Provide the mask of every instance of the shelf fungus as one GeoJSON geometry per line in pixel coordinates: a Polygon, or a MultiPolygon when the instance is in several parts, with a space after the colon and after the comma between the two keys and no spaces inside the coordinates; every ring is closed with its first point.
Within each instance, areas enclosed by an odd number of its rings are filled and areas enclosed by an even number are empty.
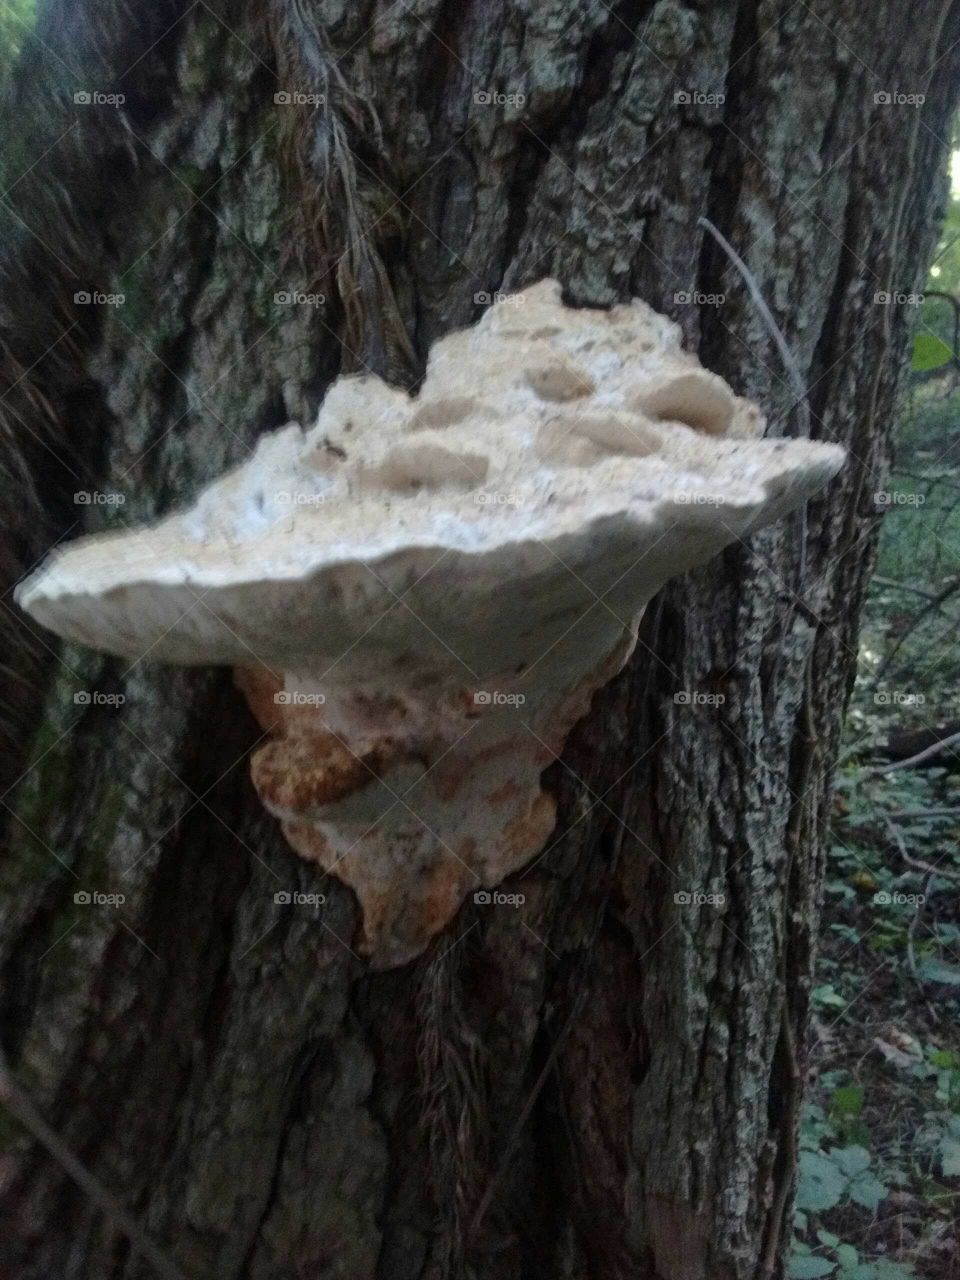
{"type": "Polygon", "coordinates": [[[18,588],[20,606],[57,634],[111,653],[188,664],[229,664],[269,739],[252,754],[252,782],[295,850],[351,886],[362,909],[359,944],[378,968],[397,966],[420,953],[472,892],[496,885],[542,850],[555,824],[555,805],[539,781],[596,691],[622,668],[634,647],[640,611],[663,584],[799,505],[837,473],[843,450],[825,443],[762,439],[762,415],[680,348],[678,327],[638,300],[607,311],[567,308],[554,281],[544,281],[491,307],[475,327],[446,336],[433,347],[423,389],[415,397],[371,377],[342,377],[330,388],[313,429],[289,426],[261,439],[249,461],[210,486],[189,509],[148,528],[79,540],[57,554],[18,588]]]}

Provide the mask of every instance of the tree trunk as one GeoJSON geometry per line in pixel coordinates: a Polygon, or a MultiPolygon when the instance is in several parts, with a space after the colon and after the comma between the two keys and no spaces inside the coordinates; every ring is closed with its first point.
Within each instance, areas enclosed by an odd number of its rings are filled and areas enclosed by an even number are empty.
{"type": "MultiPolygon", "coordinates": [[[[731,0],[643,3],[280,0],[143,6],[49,0],[21,62],[4,128],[2,422],[7,529],[0,554],[8,586],[58,537],[154,518],[245,457],[259,432],[311,417],[336,372],[364,367],[413,385],[434,338],[479,316],[482,298],[554,274],[573,304],[603,306],[635,295],[677,318],[703,361],[768,410],[773,434],[801,428],[788,374],[743,282],[697,219],[706,215],[742,254],[781,326],[809,390],[813,435],[846,444],[850,462],[822,500],[666,590],[648,610],[632,663],[598,698],[547,777],[561,814],[549,847],[509,885],[523,907],[468,905],[416,963],[372,976],[350,946],[357,916],[351,893],[294,855],[255,799],[245,763],[260,734],[227,673],[118,661],[53,642],[7,610],[5,846],[0,873],[2,1043],[12,1070],[68,1144],[196,1280],[530,1280],[751,1280],[783,1274],[830,771],[856,660],[858,611],[872,559],[896,385],[910,311],[874,298],[920,288],[934,241],[957,77],[958,2],[731,0]],[[321,909],[276,906],[273,894],[294,888],[327,896],[321,909]],[[123,305],[73,303],[77,290],[125,295],[123,305]],[[79,891],[125,895],[121,906],[75,903],[79,891]],[[73,102],[74,92],[126,95],[123,104],[73,102]],[[280,291],[325,295],[323,304],[275,302],[280,291]],[[723,899],[698,906],[675,899],[695,892],[723,899]]],[[[21,1280],[131,1280],[156,1274],[37,1144],[15,1124],[2,1131],[0,1274],[21,1280]]]]}

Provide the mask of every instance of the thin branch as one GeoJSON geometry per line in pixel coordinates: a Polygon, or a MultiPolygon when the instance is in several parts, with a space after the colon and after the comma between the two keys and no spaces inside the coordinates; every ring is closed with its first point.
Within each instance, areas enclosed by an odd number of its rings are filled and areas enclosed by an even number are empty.
{"type": "Polygon", "coordinates": [[[895,811],[887,813],[885,812],[880,815],[892,821],[901,821],[956,817],[960,816],[960,807],[943,807],[937,808],[895,811]]]}
{"type": "Polygon", "coordinates": [[[61,1137],[44,1119],[30,1098],[14,1078],[0,1051],[0,1101],[34,1138],[53,1158],[94,1204],[101,1210],[117,1231],[126,1237],[133,1249],[144,1257],[164,1280],[189,1280],[188,1276],[144,1231],[140,1225],[124,1208],[116,1196],[101,1183],[70,1149],[61,1137]]]}
{"type": "Polygon", "coordinates": [[[894,839],[903,861],[911,868],[922,872],[927,878],[927,888],[929,888],[929,881],[935,876],[945,879],[955,879],[960,880],[960,872],[949,869],[944,869],[913,857],[908,851],[902,832],[889,815],[883,815],[887,827],[894,839]]]}
{"type": "MultiPolygon", "coordinates": [[[[920,976],[916,961],[915,946],[915,937],[923,906],[929,893],[930,884],[936,872],[931,868],[927,868],[922,891],[922,901],[918,903],[907,932],[907,948],[908,962],[911,974],[920,989],[922,997],[936,1025],[939,1021],[939,1016],[926,996],[923,982],[920,976]]],[[[901,831],[894,823],[887,819],[886,825],[893,836],[902,857],[909,865],[915,865],[906,848],[906,844],[901,831]]]]}
{"type": "Polygon", "coordinates": [[[809,438],[811,433],[810,414],[805,383],[796,359],[774,317],[764,297],[757,281],[743,260],[727,239],[711,221],[704,216],[700,216],[697,223],[705,228],[718,243],[734,265],[747,286],[751,299],[761,316],[776,345],[789,378],[796,398],[796,406],[800,413],[800,437],[809,438]]]}
{"type": "Polygon", "coordinates": [[[960,576],[952,579],[938,592],[930,597],[926,604],[913,616],[909,626],[899,637],[895,645],[883,660],[875,674],[874,687],[881,681],[908,638],[930,614],[939,611],[941,605],[960,589],[960,576]]]}
{"type": "Polygon", "coordinates": [[[872,582],[899,590],[917,595],[931,601],[937,601],[936,594],[925,589],[908,584],[896,581],[896,580],[876,574],[872,577],[872,582]]]}
{"type": "Polygon", "coordinates": [[[870,776],[886,774],[898,770],[915,767],[960,742],[960,731],[935,743],[911,757],[878,766],[873,766],[865,770],[865,774],[870,776]]]}
{"type": "Polygon", "coordinates": [[[466,1234],[469,1242],[475,1240],[480,1226],[493,1200],[495,1194],[508,1168],[525,1125],[557,1059],[560,1050],[582,1009],[587,991],[584,987],[578,994],[563,1025],[558,1033],[545,1062],[522,1108],[508,1139],[499,1163],[488,1182],[466,1234]]]}
{"type": "MultiPolygon", "coordinates": [[[[894,475],[923,481],[929,483],[931,487],[939,485],[960,491],[960,485],[953,479],[907,470],[895,465],[892,471],[894,475]]],[[[957,472],[953,470],[951,474],[955,477],[957,472]]]]}

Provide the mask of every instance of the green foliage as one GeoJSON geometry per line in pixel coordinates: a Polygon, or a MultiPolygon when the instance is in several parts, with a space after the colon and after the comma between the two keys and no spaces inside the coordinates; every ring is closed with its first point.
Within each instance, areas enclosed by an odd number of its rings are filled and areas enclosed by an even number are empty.
{"type": "MultiPolygon", "coordinates": [[[[914,369],[898,425],[893,472],[876,480],[877,507],[884,509],[877,568],[865,607],[858,677],[846,723],[846,740],[835,782],[835,810],[825,879],[822,936],[811,1000],[819,1041],[813,1059],[820,1069],[802,1125],[793,1249],[787,1274],[794,1278],[827,1276],[834,1280],[948,1280],[956,1255],[943,1249],[960,1195],[960,912],[957,907],[960,872],[960,752],[939,757],[928,766],[877,774],[868,767],[885,758],[892,735],[960,722],[960,376],[951,360],[955,318],[951,304],[928,296],[918,326],[914,369]]],[[[960,239],[945,253],[934,289],[960,290],[960,239]]],[[[960,235],[960,205],[953,205],[954,235],[960,235]]]]}
{"type": "Polygon", "coordinates": [[[805,1212],[821,1212],[836,1207],[847,1198],[873,1212],[887,1193],[887,1189],[871,1170],[870,1153],[861,1146],[834,1147],[826,1152],[801,1150],[799,1164],[799,1177],[796,1198],[796,1206],[805,1212]]]}
{"type": "Polygon", "coordinates": [[[822,1257],[818,1257],[811,1254],[795,1254],[791,1259],[787,1275],[793,1280],[816,1280],[816,1278],[831,1275],[836,1269],[836,1263],[822,1257]]]}
{"type": "Polygon", "coordinates": [[[938,1153],[940,1158],[941,1172],[943,1176],[953,1178],[960,1177],[960,1117],[953,1116],[939,1141],[938,1153]]]}
{"type": "Polygon", "coordinates": [[[915,335],[911,365],[913,372],[927,372],[941,367],[950,362],[954,355],[950,342],[933,333],[922,332],[915,335]]]}
{"type": "Polygon", "coordinates": [[[26,36],[32,28],[35,16],[36,0],[3,0],[0,10],[0,78],[5,78],[16,61],[26,36]]]}
{"type": "Polygon", "coordinates": [[[960,199],[952,196],[932,267],[929,284],[929,288],[952,293],[960,292],[960,199]]]}
{"type": "Polygon", "coordinates": [[[954,986],[960,986],[960,968],[955,965],[950,965],[936,958],[927,958],[921,965],[919,970],[920,974],[926,981],[954,986]]]}
{"type": "Polygon", "coordinates": [[[787,1274],[790,1280],[815,1280],[820,1277],[832,1277],[836,1280],[912,1280],[917,1275],[910,1264],[880,1259],[869,1261],[861,1261],[857,1250],[851,1245],[844,1243],[830,1233],[821,1231],[819,1235],[823,1252],[815,1252],[811,1247],[800,1242],[795,1242],[794,1251],[789,1261],[787,1274]]]}

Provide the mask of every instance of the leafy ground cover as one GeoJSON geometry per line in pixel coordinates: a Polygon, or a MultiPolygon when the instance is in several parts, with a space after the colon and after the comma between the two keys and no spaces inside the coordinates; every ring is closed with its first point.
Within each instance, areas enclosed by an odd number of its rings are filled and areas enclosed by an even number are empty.
{"type": "MultiPolygon", "coordinates": [[[[802,1127],[794,1242],[789,1277],[843,1280],[960,1280],[960,501],[960,374],[943,367],[915,372],[901,424],[894,470],[880,501],[888,508],[862,634],[860,664],[837,781],[832,839],[824,897],[806,1108],[802,1127]],[[925,759],[911,762],[931,741],[958,739],[925,759]]],[[[942,307],[933,321],[941,333],[949,332],[942,307]]],[[[920,366],[930,360],[929,344],[919,344],[920,366]]]]}

